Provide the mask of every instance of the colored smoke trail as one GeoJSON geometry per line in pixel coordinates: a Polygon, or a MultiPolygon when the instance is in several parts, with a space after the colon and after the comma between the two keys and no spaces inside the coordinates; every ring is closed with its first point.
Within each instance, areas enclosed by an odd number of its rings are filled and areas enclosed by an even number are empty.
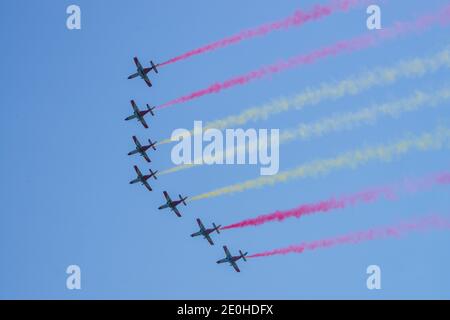
{"type": "Polygon", "coordinates": [[[413,232],[422,232],[436,230],[446,230],[450,229],[450,222],[448,218],[435,215],[429,216],[400,223],[395,225],[376,228],[366,230],[339,236],[331,238],[302,243],[297,245],[292,245],[287,247],[258,253],[247,256],[250,258],[267,257],[277,255],[282,255],[294,253],[300,254],[306,251],[313,251],[317,249],[325,249],[334,247],[340,245],[357,244],[363,242],[388,238],[398,238],[402,236],[405,236],[413,232]]]}
{"type": "Polygon", "coordinates": [[[348,195],[342,196],[338,198],[332,198],[314,203],[304,204],[298,207],[292,209],[281,211],[276,211],[272,213],[261,215],[222,227],[221,230],[257,226],[271,222],[281,222],[289,218],[299,218],[318,213],[327,213],[331,211],[361,204],[369,204],[381,199],[394,200],[402,193],[413,193],[430,189],[434,186],[450,185],[450,172],[442,172],[418,179],[408,179],[402,183],[398,183],[387,186],[373,188],[363,191],[348,195]]]}
{"type": "Polygon", "coordinates": [[[269,75],[279,73],[299,66],[312,64],[322,59],[333,56],[356,51],[375,45],[387,39],[393,39],[412,32],[419,32],[424,31],[436,23],[446,24],[450,17],[450,6],[448,5],[436,13],[424,15],[412,22],[397,22],[391,27],[376,31],[372,31],[364,35],[347,40],[340,41],[334,44],[314,51],[305,55],[301,55],[250,72],[244,75],[235,77],[220,83],[216,83],[204,89],[199,90],[185,96],[177,98],[157,107],[159,109],[186,102],[206,95],[220,92],[223,90],[229,89],[237,85],[244,85],[254,80],[263,78],[269,75]]]}
{"type": "Polygon", "coordinates": [[[199,90],[187,95],[170,101],[157,107],[159,109],[165,108],[173,105],[187,102],[191,100],[199,98],[209,94],[218,93],[224,90],[229,89],[238,85],[244,85],[254,80],[263,78],[268,75],[278,73],[300,65],[312,64],[318,60],[330,56],[340,54],[346,52],[350,52],[365,48],[375,43],[375,37],[368,35],[345,41],[339,42],[331,46],[320,49],[309,54],[292,58],[287,61],[283,61],[275,64],[252,71],[244,75],[238,76],[222,82],[213,84],[206,88],[199,90]]]}
{"type": "Polygon", "coordinates": [[[404,98],[360,109],[358,111],[339,114],[310,123],[302,123],[294,129],[286,130],[280,135],[280,143],[285,143],[296,139],[309,140],[310,138],[324,136],[322,135],[338,132],[344,130],[349,130],[362,125],[374,124],[378,121],[380,117],[386,117],[397,118],[406,113],[415,112],[424,109],[436,108],[440,107],[445,108],[449,107],[446,103],[450,98],[450,87],[448,87],[432,92],[426,92],[418,90],[413,94],[404,98]]]}
{"type": "Polygon", "coordinates": [[[206,199],[262,187],[286,182],[291,180],[315,176],[328,173],[335,169],[346,168],[355,168],[373,160],[384,161],[390,161],[392,158],[402,156],[412,151],[426,151],[443,149],[450,147],[450,128],[438,127],[433,132],[424,133],[419,136],[412,136],[394,143],[363,148],[341,154],[331,158],[316,160],[305,164],[291,170],[283,171],[275,175],[269,176],[265,176],[220,188],[191,198],[191,201],[206,199]]]}
{"type": "MultiPolygon", "coordinates": [[[[223,129],[243,125],[249,122],[253,122],[266,120],[271,116],[284,112],[295,110],[301,110],[308,106],[315,106],[322,102],[329,100],[335,100],[350,95],[356,95],[377,86],[393,85],[402,79],[416,79],[443,69],[450,68],[450,48],[447,48],[429,57],[423,58],[415,58],[402,61],[393,66],[389,67],[378,68],[361,74],[351,76],[345,79],[339,81],[328,83],[322,83],[316,87],[307,89],[290,98],[282,97],[263,105],[246,109],[240,114],[229,116],[225,118],[212,121],[205,124],[205,130],[210,128],[223,129]]],[[[158,143],[160,145],[172,142],[170,138],[167,138],[158,143]]]]}
{"type": "Polygon", "coordinates": [[[269,23],[250,29],[242,31],[234,35],[195,49],[173,58],[160,64],[160,66],[164,66],[170,64],[187,59],[194,56],[202,54],[233,45],[245,40],[249,40],[256,37],[265,36],[275,31],[286,30],[293,27],[299,27],[308,22],[315,21],[341,11],[346,11],[354,7],[364,1],[358,0],[334,0],[325,5],[316,4],[311,8],[307,10],[298,10],[292,15],[281,20],[269,23]]]}
{"type": "MultiPolygon", "coordinates": [[[[311,138],[320,136],[345,130],[349,130],[362,125],[373,124],[377,122],[380,117],[385,116],[394,118],[398,118],[404,113],[408,113],[418,111],[424,108],[438,108],[436,107],[448,108],[448,104],[438,104],[450,100],[450,85],[439,90],[427,92],[416,90],[415,93],[407,97],[377,105],[372,106],[355,111],[342,114],[337,114],[312,123],[301,123],[295,128],[280,131],[279,142],[281,144],[287,143],[299,139],[305,141],[311,138]]],[[[161,172],[160,175],[164,175],[177,172],[199,166],[203,163],[214,163],[214,159],[234,158],[234,155],[253,154],[258,152],[258,148],[263,148],[268,147],[267,143],[259,142],[259,145],[254,145],[242,144],[227,148],[224,152],[216,151],[214,156],[203,156],[202,159],[194,159],[193,164],[189,164],[179,165],[161,172]]]]}

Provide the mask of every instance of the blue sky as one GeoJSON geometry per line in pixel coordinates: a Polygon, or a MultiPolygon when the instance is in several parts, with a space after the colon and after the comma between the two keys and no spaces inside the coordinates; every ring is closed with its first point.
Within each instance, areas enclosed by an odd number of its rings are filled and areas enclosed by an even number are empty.
{"type": "MultiPolygon", "coordinates": [[[[213,248],[204,240],[188,236],[197,229],[195,218],[200,217],[206,223],[226,224],[279,209],[284,209],[377,185],[448,169],[449,150],[412,153],[388,163],[371,162],[356,169],[339,169],[321,177],[296,180],[287,183],[192,203],[182,209],[183,219],[156,209],[162,202],[162,191],[191,196],[258,176],[260,168],[253,166],[217,166],[197,168],[166,176],[152,182],[154,193],[127,182],[134,177],[132,166],[136,164],[146,170],[149,166],[139,158],[125,155],[132,147],[131,135],[161,141],[177,128],[192,128],[194,120],[210,121],[233,114],[283,95],[295,94],[306,87],[356,74],[374,67],[394,64],[401,59],[432,55],[448,45],[450,29],[434,28],[426,33],[400,38],[370,49],[329,59],[165,110],[150,120],[150,129],[145,130],[134,122],[122,121],[130,112],[129,99],[135,99],[139,103],[158,104],[270,63],[366,32],[366,14],[363,8],[200,56],[162,68],[158,76],[151,76],[155,86],[149,90],[142,81],[125,79],[133,70],[132,57],[136,55],[143,61],[161,61],[246,28],[287,16],[299,7],[307,7],[317,0],[270,2],[232,0],[212,3],[208,1],[76,1],[82,12],[82,30],[70,31],[66,28],[66,9],[73,1],[1,1],[1,67],[0,164],[0,298],[60,298],[64,299],[131,298],[145,299],[258,298],[290,299],[331,298],[387,299],[394,298],[450,298],[450,254],[448,248],[450,233],[441,231],[339,247],[302,254],[257,259],[240,263],[240,275],[227,266],[214,263],[224,255],[220,245],[227,244],[233,252],[242,249],[252,253],[382,225],[433,212],[449,214],[448,189],[443,187],[392,202],[382,201],[333,213],[239,230],[223,231],[213,248]],[[369,291],[366,287],[366,267],[372,264],[380,265],[382,272],[382,290],[369,291]],[[82,290],[66,290],[66,267],[72,264],[80,265],[82,272],[82,290]]],[[[284,170],[315,159],[327,157],[362,146],[394,141],[408,133],[430,131],[438,124],[448,124],[449,109],[440,108],[408,114],[396,119],[385,119],[373,125],[282,146],[280,150],[280,168],[284,170]]],[[[448,70],[441,70],[430,76],[400,82],[393,86],[371,89],[362,94],[324,103],[308,110],[288,112],[248,126],[266,128],[289,128],[302,121],[314,121],[329,115],[408,95],[416,89],[433,90],[448,82],[448,70]]],[[[383,25],[416,17],[423,12],[435,10],[449,1],[398,1],[385,1],[382,7],[383,25]]],[[[151,154],[151,169],[163,170],[171,167],[169,144],[151,154]]]]}

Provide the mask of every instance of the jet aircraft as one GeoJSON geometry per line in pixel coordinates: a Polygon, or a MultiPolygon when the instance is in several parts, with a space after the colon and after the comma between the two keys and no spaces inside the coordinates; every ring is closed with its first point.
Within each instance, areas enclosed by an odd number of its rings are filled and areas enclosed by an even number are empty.
{"type": "Polygon", "coordinates": [[[164,209],[169,208],[179,217],[181,217],[181,215],[178,209],[177,208],[178,205],[182,203],[186,206],[186,202],[184,201],[188,198],[186,197],[183,198],[180,194],[179,197],[180,200],[172,200],[166,190],[163,193],[166,200],[166,203],[162,205],[158,208],[160,210],[164,209]]]}
{"type": "Polygon", "coordinates": [[[138,77],[139,77],[145,81],[148,87],[152,87],[152,84],[147,74],[152,70],[156,73],[158,73],[157,69],[158,65],[154,65],[153,61],[150,61],[151,67],[147,68],[143,68],[137,57],[133,57],[135,58],[133,59],[137,69],[135,73],[129,76],[128,79],[132,79],[138,77]]]}
{"type": "Polygon", "coordinates": [[[219,234],[220,234],[219,230],[221,226],[216,226],[215,223],[212,224],[213,228],[205,228],[205,227],[200,219],[197,219],[197,222],[200,228],[200,229],[198,232],[191,234],[191,237],[202,236],[212,245],[214,245],[214,244],[210,236],[211,233],[216,232],[219,234]]]}
{"type": "Polygon", "coordinates": [[[245,261],[247,261],[245,257],[248,253],[248,252],[243,253],[240,249],[239,252],[240,256],[232,256],[227,247],[228,246],[223,246],[224,252],[225,250],[226,257],[216,262],[218,264],[224,263],[228,263],[238,272],[240,272],[240,270],[237,265],[236,262],[241,259],[242,259],[245,261]]]}
{"type": "Polygon", "coordinates": [[[129,152],[128,155],[140,154],[146,161],[150,163],[151,161],[147,154],[147,150],[151,148],[154,150],[156,150],[155,144],[158,142],[152,142],[149,138],[149,145],[145,145],[143,146],[139,141],[136,136],[133,136],[132,138],[135,144],[135,149],[129,152]]]}
{"type": "Polygon", "coordinates": [[[158,171],[153,172],[150,168],[149,172],[150,170],[150,174],[148,175],[143,175],[137,166],[134,166],[137,176],[137,178],[129,182],[131,184],[140,183],[146,187],[149,191],[152,191],[152,189],[148,183],[147,180],[152,177],[156,180],[157,179],[156,174],[158,171]]]}
{"type": "Polygon", "coordinates": [[[130,102],[132,106],[133,110],[133,114],[125,119],[125,121],[130,121],[128,120],[136,119],[140,122],[141,122],[145,129],[146,128],[147,130],[148,126],[144,118],[144,116],[148,113],[149,113],[153,116],[155,115],[153,111],[156,108],[154,107],[150,107],[147,103],[147,110],[140,111],[134,100],[131,100],[130,102]]]}

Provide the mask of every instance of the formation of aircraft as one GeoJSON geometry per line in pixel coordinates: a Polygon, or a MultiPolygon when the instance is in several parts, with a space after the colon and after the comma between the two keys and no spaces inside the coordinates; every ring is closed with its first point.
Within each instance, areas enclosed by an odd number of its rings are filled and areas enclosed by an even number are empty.
{"type": "Polygon", "coordinates": [[[128,155],[130,156],[138,153],[149,163],[151,162],[150,158],[148,156],[146,151],[151,148],[156,151],[156,149],[155,144],[158,142],[152,142],[149,138],[149,141],[148,139],[149,145],[145,145],[143,146],[139,141],[136,136],[133,136],[132,138],[135,144],[135,149],[129,152],[128,155]]]}
{"type": "Polygon", "coordinates": [[[154,107],[150,107],[147,103],[147,110],[142,110],[144,111],[139,110],[139,109],[134,100],[131,100],[130,102],[132,106],[133,110],[133,114],[125,119],[125,121],[130,121],[128,120],[137,119],[147,130],[148,126],[144,118],[144,116],[148,113],[149,113],[153,116],[155,116],[154,112],[152,111],[156,108],[154,107]]]}
{"type": "Polygon", "coordinates": [[[214,244],[210,236],[211,233],[216,232],[220,235],[220,231],[219,230],[221,226],[216,226],[214,222],[212,225],[213,225],[213,228],[205,228],[205,227],[200,219],[197,219],[197,222],[200,228],[200,229],[198,232],[191,234],[191,237],[203,236],[211,245],[215,245],[214,244]]]}
{"type": "Polygon", "coordinates": [[[240,270],[236,263],[238,260],[242,259],[245,261],[247,261],[245,257],[247,254],[248,256],[248,252],[243,253],[240,249],[239,252],[240,256],[232,256],[227,247],[228,246],[223,246],[224,252],[225,250],[226,257],[217,261],[216,263],[219,264],[224,263],[228,263],[238,272],[240,272],[240,270]]]}
{"type": "Polygon", "coordinates": [[[149,172],[150,170],[150,174],[148,175],[143,175],[137,166],[134,166],[137,176],[137,178],[129,182],[131,184],[140,183],[146,187],[149,191],[152,191],[152,189],[148,183],[147,180],[151,178],[152,176],[155,180],[157,179],[156,174],[158,171],[153,172],[150,168],[149,172]]]}
{"type": "Polygon", "coordinates": [[[166,200],[166,203],[162,205],[158,208],[160,210],[168,208],[173,212],[179,217],[181,217],[181,215],[178,209],[177,208],[178,205],[182,203],[186,206],[186,202],[184,201],[188,198],[186,197],[183,198],[180,194],[179,197],[180,200],[172,200],[166,190],[165,192],[164,190],[163,194],[166,200]]]}
{"type": "MultiPolygon", "coordinates": [[[[129,76],[128,79],[139,77],[144,80],[148,87],[152,87],[152,84],[147,74],[152,70],[157,74],[159,65],[150,60],[150,67],[144,68],[137,57],[133,58],[136,68],[136,72],[129,76]]],[[[133,114],[124,119],[127,121],[135,119],[142,124],[145,129],[148,129],[148,125],[144,117],[149,113],[155,117],[154,111],[155,107],[150,107],[149,104],[146,104],[147,109],[141,111],[133,99],[130,102],[133,109],[133,114]]],[[[139,154],[145,159],[148,164],[151,160],[147,153],[150,148],[156,151],[156,143],[148,139],[148,145],[142,145],[136,136],[131,136],[135,145],[134,149],[128,153],[128,156],[139,154]]],[[[179,194],[179,199],[173,201],[166,190],[163,193],[165,199],[165,203],[157,208],[160,210],[169,209],[178,217],[183,217],[177,207],[181,204],[186,205],[185,201],[188,197],[183,197],[179,194]]],[[[215,232],[219,235],[221,226],[213,223],[211,228],[206,228],[200,219],[197,218],[196,220],[200,230],[190,235],[196,237],[201,236],[208,241],[209,245],[214,245],[211,235],[215,232]]],[[[238,256],[232,256],[227,246],[223,246],[225,253],[225,258],[218,260],[216,264],[229,263],[237,272],[241,272],[236,262],[241,259],[246,261],[247,252],[243,253],[240,249],[238,256]]],[[[144,175],[135,164],[134,169],[137,175],[135,179],[128,183],[133,184],[140,183],[145,186],[148,191],[153,191],[148,181],[152,177],[156,180],[157,178],[156,173],[159,171],[153,171],[149,168],[150,174],[144,175]]]]}
{"type": "Polygon", "coordinates": [[[148,87],[152,87],[152,84],[148,77],[148,73],[153,70],[156,73],[158,73],[157,66],[159,65],[155,65],[152,60],[151,62],[150,60],[151,67],[147,68],[143,68],[140,62],[137,57],[134,57],[133,59],[137,69],[135,73],[129,76],[128,79],[132,79],[138,77],[139,77],[145,81],[148,87]]]}

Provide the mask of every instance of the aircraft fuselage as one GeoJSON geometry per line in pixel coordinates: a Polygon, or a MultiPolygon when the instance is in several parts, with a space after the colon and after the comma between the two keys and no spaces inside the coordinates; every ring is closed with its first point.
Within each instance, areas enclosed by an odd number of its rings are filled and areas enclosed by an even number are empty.
{"type": "Polygon", "coordinates": [[[142,147],[136,147],[135,150],[131,151],[129,154],[129,155],[133,155],[139,153],[142,155],[151,147],[147,146],[144,146],[142,147]]]}
{"type": "Polygon", "coordinates": [[[165,204],[159,207],[159,209],[172,208],[174,208],[179,205],[182,201],[178,200],[176,201],[169,201],[165,204]]]}
{"type": "Polygon", "coordinates": [[[146,110],[142,111],[139,111],[137,115],[137,117],[141,118],[145,116],[149,111],[150,110],[146,110]]]}
{"type": "Polygon", "coordinates": [[[201,234],[206,240],[206,237],[214,231],[216,230],[213,229],[207,229],[203,231],[201,230],[193,234],[192,233],[192,237],[200,236],[201,234]]]}
{"type": "Polygon", "coordinates": [[[144,184],[144,182],[146,182],[150,177],[150,175],[144,175],[146,176],[139,177],[131,181],[130,184],[140,183],[144,184]]]}
{"type": "Polygon", "coordinates": [[[135,112],[130,116],[125,119],[125,120],[129,120],[136,119],[136,118],[140,121],[142,121],[142,117],[146,115],[149,111],[148,110],[144,110],[144,111],[135,112]]]}
{"type": "Polygon", "coordinates": [[[228,263],[226,262],[230,263],[231,266],[233,262],[236,262],[242,258],[241,256],[234,256],[230,258],[226,257],[216,262],[219,264],[224,263],[228,263]]]}
{"type": "Polygon", "coordinates": [[[126,121],[131,120],[137,118],[137,114],[136,113],[132,114],[131,116],[129,116],[125,119],[126,121]]]}
{"type": "Polygon", "coordinates": [[[145,78],[147,74],[150,70],[146,69],[137,68],[136,73],[135,73],[129,76],[128,78],[131,79],[135,78],[139,76],[141,79],[145,79],[145,78]]]}
{"type": "Polygon", "coordinates": [[[167,202],[167,203],[163,205],[158,208],[159,210],[163,209],[170,208],[172,207],[170,202],[167,202]]]}
{"type": "Polygon", "coordinates": [[[136,147],[136,149],[128,153],[128,155],[133,155],[139,153],[140,152],[136,147]]]}
{"type": "Polygon", "coordinates": [[[130,180],[130,184],[133,184],[141,182],[141,179],[139,178],[137,178],[135,179],[131,181],[130,180]]]}

